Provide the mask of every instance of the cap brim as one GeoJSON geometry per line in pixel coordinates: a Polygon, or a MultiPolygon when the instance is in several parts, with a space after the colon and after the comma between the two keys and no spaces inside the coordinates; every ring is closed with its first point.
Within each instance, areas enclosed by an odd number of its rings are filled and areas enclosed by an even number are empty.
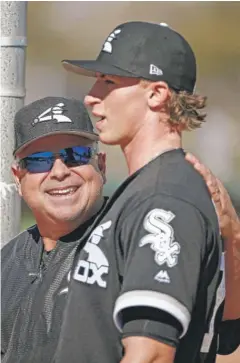
{"type": "Polygon", "coordinates": [[[63,130],[61,131],[55,131],[44,134],[43,134],[39,137],[37,137],[26,142],[19,147],[17,148],[13,151],[13,155],[22,151],[29,145],[37,140],[41,139],[48,136],[57,135],[75,135],[79,136],[83,138],[89,139],[91,141],[97,141],[99,140],[99,136],[97,134],[89,132],[86,131],[86,132],[74,130],[65,131],[63,130]]]}
{"type": "Polygon", "coordinates": [[[96,73],[104,74],[109,75],[114,75],[124,77],[129,77],[138,78],[137,76],[131,73],[121,69],[113,65],[108,65],[110,64],[103,63],[97,60],[82,60],[84,61],[76,60],[63,60],[62,63],[64,68],[68,71],[86,76],[91,77],[96,77],[96,73]]]}

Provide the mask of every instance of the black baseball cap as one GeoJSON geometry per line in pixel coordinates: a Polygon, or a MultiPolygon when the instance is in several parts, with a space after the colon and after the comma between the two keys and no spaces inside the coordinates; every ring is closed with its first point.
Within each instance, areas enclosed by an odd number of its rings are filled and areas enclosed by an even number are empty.
{"type": "Polygon", "coordinates": [[[165,23],[158,24],[146,22],[130,22],[119,25],[115,28],[106,39],[100,52],[96,60],[63,60],[62,62],[65,69],[73,72],[92,77],[96,76],[96,72],[108,75],[115,75],[125,77],[131,77],[144,79],[152,81],[165,81],[172,88],[177,91],[186,91],[193,94],[196,80],[196,60],[193,52],[187,41],[178,33],[172,29],[165,23]]]}
{"type": "Polygon", "coordinates": [[[14,120],[15,146],[13,154],[21,151],[32,142],[46,136],[58,134],[71,134],[78,135],[93,141],[98,141],[98,135],[93,130],[92,122],[84,105],[81,101],[74,99],[69,99],[61,97],[45,97],[47,98],[40,99],[22,108],[16,113],[14,120]]]}

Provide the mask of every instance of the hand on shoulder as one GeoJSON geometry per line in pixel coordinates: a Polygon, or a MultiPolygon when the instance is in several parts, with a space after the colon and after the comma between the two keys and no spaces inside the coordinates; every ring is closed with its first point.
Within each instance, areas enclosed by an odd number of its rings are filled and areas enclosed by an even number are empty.
{"type": "Polygon", "coordinates": [[[214,203],[216,208],[216,211],[222,236],[226,239],[230,239],[233,235],[240,233],[240,221],[229,195],[227,191],[220,180],[202,163],[195,156],[190,153],[186,153],[186,160],[190,162],[197,171],[201,174],[205,181],[214,203]]]}

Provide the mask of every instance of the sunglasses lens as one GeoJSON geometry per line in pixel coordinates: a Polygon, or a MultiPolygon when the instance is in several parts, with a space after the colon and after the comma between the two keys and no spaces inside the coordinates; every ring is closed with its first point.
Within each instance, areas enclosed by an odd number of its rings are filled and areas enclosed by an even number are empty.
{"type": "MultiPolygon", "coordinates": [[[[55,160],[55,156],[53,152],[49,152],[41,152],[33,154],[21,160],[20,160],[19,164],[22,169],[26,169],[32,173],[37,173],[46,172],[50,171],[53,166],[55,160]]],[[[91,147],[83,146],[74,146],[74,147],[63,149],[59,152],[61,158],[68,167],[74,166],[85,165],[89,163],[93,155],[93,151],[91,147]]]]}
{"type": "Polygon", "coordinates": [[[93,152],[91,147],[83,146],[76,146],[62,150],[61,155],[63,157],[65,164],[69,166],[84,165],[88,164],[91,158],[92,158],[93,152]]]}
{"type": "Polygon", "coordinates": [[[37,173],[46,172],[50,170],[51,170],[55,158],[52,152],[41,152],[33,154],[21,160],[20,166],[26,168],[29,172],[33,173],[37,173]]]}

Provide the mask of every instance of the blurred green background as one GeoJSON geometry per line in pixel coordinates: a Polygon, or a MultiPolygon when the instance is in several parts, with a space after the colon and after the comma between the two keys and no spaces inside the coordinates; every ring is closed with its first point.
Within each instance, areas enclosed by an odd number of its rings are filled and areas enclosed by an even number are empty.
{"type": "MultiPolygon", "coordinates": [[[[49,95],[83,98],[93,83],[92,79],[74,75],[65,71],[59,62],[63,59],[92,59],[96,57],[105,39],[117,24],[132,20],[141,20],[159,23],[164,22],[181,33],[191,44],[196,54],[198,65],[198,71],[197,92],[208,96],[208,120],[205,126],[200,130],[188,133],[184,137],[184,142],[185,149],[190,150],[202,159],[225,184],[232,196],[235,204],[239,210],[240,198],[240,130],[239,111],[240,89],[240,27],[239,23],[240,15],[240,2],[234,2],[136,2],[126,1],[122,2],[66,1],[61,2],[55,1],[30,1],[28,5],[28,38],[26,80],[27,94],[25,104],[49,95]]],[[[126,176],[127,172],[125,163],[118,147],[101,146],[107,152],[108,168],[108,181],[105,187],[105,194],[110,195],[113,191],[126,176]]],[[[22,229],[33,223],[33,217],[23,202],[22,211],[22,229]]]]}

